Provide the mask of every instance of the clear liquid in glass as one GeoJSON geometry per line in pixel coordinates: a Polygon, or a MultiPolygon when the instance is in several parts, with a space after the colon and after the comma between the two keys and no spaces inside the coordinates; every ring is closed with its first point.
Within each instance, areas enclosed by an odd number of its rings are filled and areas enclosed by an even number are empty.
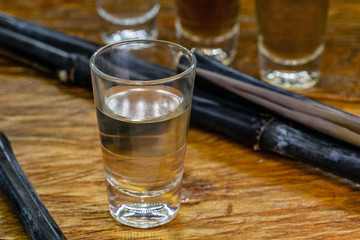
{"type": "Polygon", "coordinates": [[[103,107],[97,111],[107,185],[110,209],[111,213],[116,220],[126,225],[143,228],[148,228],[158,226],[170,221],[176,216],[179,209],[179,198],[183,168],[190,107],[184,103],[183,95],[175,88],[164,86],[160,88],[156,86],[129,88],[119,86],[108,89],[103,107]]]}
{"type": "Polygon", "coordinates": [[[97,0],[97,12],[103,22],[103,27],[101,35],[103,41],[108,44],[114,43],[120,41],[136,39],[156,39],[158,34],[157,27],[157,15],[161,6],[157,0],[149,0],[145,1],[141,0],[97,0]]]}

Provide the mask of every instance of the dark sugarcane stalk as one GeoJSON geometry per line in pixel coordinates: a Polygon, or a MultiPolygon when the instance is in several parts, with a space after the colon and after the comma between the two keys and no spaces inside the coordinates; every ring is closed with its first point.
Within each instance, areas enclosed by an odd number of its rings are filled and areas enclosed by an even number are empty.
{"type": "Polygon", "coordinates": [[[91,86],[89,66],[88,65],[89,57],[79,54],[66,51],[43,42],[29,37],[17,32],[7,29],[0,28],[0,48],[2,48],[2,52],[8,52],[12,53],[7,56],[15,55],[20,57],[18,59],[38,68],[43,69],[48,69],[52,72],[55,73],[62,82],[76,82],[77,85],[90,88],[91,86]]]}
{"type": "Polygon", "coordinates": [[[262,88],[225,76],[200,68],[197,69],[197,74],[211,82],[224,88],[242,97],[258,104],[279,114],[280,115],[305,125],[319,131],[360,147],[360,118],[354,116],[343,112],[334,111],[326,106],[309,101],[305,101],[262,88]]]}
{"type": "Polygon", "coordinates": [[[79,38],[63,34],[57,31],[51,29],[45,28],[39,25],[26,21],[10,16],[0,11],[0,28],[11,30],[11,31],[20,33],[25,36],[31,36],[32,39],[36,39],[59,49],[67,50],[74,49],[79,53],[85,54],[89,57],[101,46],[87,41],[85,41],[79,38]]]}
{"type": "MultiPolygon", "coordinates": [[[[70,43],[72,42],[60,43],[53,45],[54,39],[51,39],[51,42],[43,42],[40,35],[38,39],[33,39],[32,37],[10,29],[0,28],[0,52],[4,55],[15,58],[18,60],[42,70],[53,72],[62,82],[77,85],[88,88],[91,88],[89,61],[89,56],[93,54],[93,50],[99,48],[99,46],[94,44],[93,47],[89,47],[87,54],[83,55],[84,49],[78,50],[76,47],[81,40],[77,39],[74,45],[70,43]],[[74,51],[70,51],[67,49],[75,49],[74,51]]],[[[134,57],[127,54],[125,54],[118,59],[119,66],[129,64],[138,70],[130,73],[134,78],[141,79],[137,73],[140,71],[142,75],[150,77],[169,76],[169,70],[158,66],[156,74],[153,70],[154,65],[134,57]]],[[[90,43],[84,46],[91,46],[90,43]]]]}
{"type": "MultiPolygon", "coordinates": [[[[240,81],[202,68],[198,68],[198,74],[205,77],[209,81],[217,85],[223,86],[225,88],[230,91],[245,91],[252,94],[273,102],[278,105],[280,105],[289,109],[293,109],[301,113],[322,118],[340,125],[347,127],[355,132],[360,133],[360,118],[356,116],[340,111],[329,106],[312,101],[306,101],[295,98],[276,92],[263,88],[258,87],[245,82],[240,81]]],[[[238,93],[235,94],[239,95],[238,93]]]]}
{"type": "Polygon", "coordinates": [[[293,126],[277,120],[275,120],[266,125],[266,131],[263,131],[260,140],[259,145],[262,150],[274,152],[284,156],[290,157],[320,168],[324,170],[354,181],[359,182],[360,159],[359,148],[355,148],[349,145],[345,145],[338,141],[330,140],[326,135],[318,134],[316,132],[300,127],[293,126]]]}
{"type": "Polygon", "coordinates": [[[348,179],[358,182],[360,181],[360,149],[351,145],[344,144],[321,133],[318,133],[300,125],[294,124],[289,124],[285,121],[275,118],[265,110],[261,111],[257,106],[247,100],[242,100],[237,108],[231,107],[232,103],[227,104],[227,102],[214,96],[209,97],[208,93],[203,92],[200,90],[195,90],[193,100],[191,122],[200,126],[211,129],[219,133],[233,138],[255,149],[275,153],[296,159],[348,179]]]}
{"type": "Polygon", "coordinates": [[[13,153],[9,142],[5,135],[0,132],[0,187],[4,192],[9,202],[24,224],[24,226],[31,239],[37,240],[42,239],[66,239],[62,232],[44,205],[29,181],[18,163],[13,153]]]}
{"type": "MultiPolygon", "coordinates": [[[[82,39],[64,34],[57,31],[46,28],[8,15],[0,12],[0,29],[3,28],[5,32],[4,33],[0,32],[0,36],[6,36],[3,40],[0,37],[0,45],[2,42],[5,46],[12,45],[14,49],[21,48],[22,54],[26,51],[26,47],[19,46],[19,44],[26,44],[27,38],[31,38],[35,42],[44,44],[50,48],[54,48],[57,49],[58,54],[65,54],[60,52],[66,52],[73,55],[66,58],[81,58],[80,61],[89,59],[92,54],[103,46],[82,39]],[[86,56],[84,60],[82,54],[86,56]],[[13,43],[18,43],[18,47],[17,45],[13,43]]],[[[118,59],[120,65],[122,61],[126,61],[139,70],[143,72],[144,75],[158,77],[160,73],[165,76],[169,76],[169,71],[158,66],[157,68],[158,72],[154,75],[153,70],[154,65],[131,56],[124,54],[124,57],[118,59]]],[[[67,74],[68,71],[57,71],[63,74],[59,77],[65,82],[73,82],[74,78],[68,79],[72,75],[77,72],[75,70],[81,67],[76,66],[70,70],[73,73],[67,74]]],[[[39,57],[34,55],[36,61],[41,60],[39,57]]],[[[24,57],[21,55],[16,57],[20,60],[24,57]]],[[[53,62],[57,62],[57,57],[55,57],[53,62]]],[[[81,75],[84,75],[83,69],[81,69],[81,75]]],[[[43,64],[37,66],[43,68],[43,64]]],[[[80,80],[86,85],[85,81],[80,80]]],[[[78,81],[79,76],[75,78],[78,81]]],[[[39,49],[41,54],[42,50],[43,49],[39,49]]],[[[59,66],[63,67],[64,63],[59,66]]],[[[91,83],[88,87],[91,87],[91,83]]]]}
{"type": "MultiPolygon", "coordinates": [[[[312,163],[335,172],[340,175],[360,182],[360,177],[354,173],[359,171],[359,148],[354,146],[349,145],[332,138],[308,130],[308,128],[300,125],[287,124],[286,119],[285,121],[275,120],[270,120],[275,116],[272,110],[270,110],[244,100],[240,97],[223,88],[215,87],[209,80],[197,76],[193,100],[192,117],[192,122],[195,122],[226,135],[234,138],[246,144],[256,148],[277,153],[312,163]],[[309,148],[310,142],[315,147],[309,148]],[[329,154],[330,151],[335,151],[334,154],[329,154]],[[254,113],[254,109],[260,113],[254,113]],[[297,137],[290,135],[295,133],[297,137]]],[[[297,99],[325,106],[325,105],[288,91],[280,89],[236,70],[209,59],[197,55],[198,65],[201,69],[205,69],[220,73],[232,78],[297,99]]],[[[76,55],[82,54],[69,40],[67,44],[55,43],[47,43],[51,46],[61,46],[61,50],[76,55]]],[[[147,73],[156,66],[149,64],[145,64],[141,60],[131,62],[134,70],[147,73]]],[[[41,41],[42,36],[36,35],[36,41],[41,41]]],[[[78,84],[76,76],[73,82],[73,84],[78,84]]],[[[156,71],[152,71],[153,77],[156,77],[156,71]]],[[[341,110],[333,109],[336,112],[343,113],[341,110]]],[[[66,36],[65,34],[59,41],[61,42],[66,36]]],[[[252,94],[255,98],[260,96],[252,94]]],[[[74,72],[77,67],[73,66],[74,72]]],[[[50,41],[57,41],[57,38],[50,41]]]]}

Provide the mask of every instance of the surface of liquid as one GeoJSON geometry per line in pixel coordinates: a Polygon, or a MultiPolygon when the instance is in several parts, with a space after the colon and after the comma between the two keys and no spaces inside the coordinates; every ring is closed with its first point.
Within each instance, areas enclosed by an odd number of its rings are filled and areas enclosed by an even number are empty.
{"type": "Polygon", "coordinates": [[[179,204],[180,181],[182,176],[190,107],[185,105],[182,94],[174,88],[168,87],[157,89],[150,87],[127,88],[115,87],[108,91],[103,109],[97,109],[97,113],[105,168],[105,172],[108,183],[108,188],[110,207],[113,216],[119,221],[132,226],[143,227],[155,225],[160,221],[169,221],[176,215],[179,204]]]}
{"type": "Polygon", "coordinates": [[[260,39],[259,37],[259,48],[262,48],[263,53],[279,61],[284,60],[292,60],[303,59],[304,62],[314,59],[321,54],[323,46],[325,26],[326,26],[326,18],[329,2],[328,0],[276,0],[256,0],[260,39]]]}

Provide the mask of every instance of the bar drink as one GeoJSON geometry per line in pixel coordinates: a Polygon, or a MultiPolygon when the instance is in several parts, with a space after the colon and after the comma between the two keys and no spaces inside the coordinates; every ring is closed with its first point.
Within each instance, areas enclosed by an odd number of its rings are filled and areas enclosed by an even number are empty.
{"type": "Polygon", "coordinates": [[[158,34],[157,27],[157,15],[160,8],[159,0],[97,0],[97,11],[102,21],[103,25],[101,35],[103,41],[108,44],[126,40],[137,39],[156,39],[158,34]]]}
{"type": "Polygon", "coordinates": [[[188,51],[178,45],[165,42],[144,40],[144,41],[130,41],[117,44],[99,51],[93,59],[93,77],[94,95],[106,178],[110,212],[115,219],[126,225],[142,228],[150,228],[169,222],[177,215],[180,203],[179,199],[183,172],[187,133],[190,115],[191,101],[195,70],[195,57],[188,51]],[[137,58],[143,57],[161,64],[165,63],[162,59],[166,59],[170,69],[179,64],[180,57],[184,68],[183,59],[187,58],[186,70],[178,74],[174,72],[165,78],[153,79],[145,72],[137,74],[137,77],[142,76],[143,80],[133,79],[127,75],[128,71],[136,71],[137,67],[133,68],[128,62],[117,63],[118,53],[115,49],[125,51],[130,54],[134,53],[137,58]],[[169,59],[170,55],[174,59],[169,59]],[[102,51],[106,52],[101,55],[102,51]]]}
{"type": "Polygon", "coordinates": [[[156,214],[152,214],[154,219],[174,215],[178,209],[180,185],[182,175],[186,143],[186,134],[188,126],[189,112],[189,107],[185,108],[182,94],[174,89],[164,89],[138,88],[125,90],[116,87],[109,89],[106,98],[104,112],[99,109],[97,111],[104,162],[105,173],[108,185],[111,212],[115,218],[120,215],[130,214],[138,205],[139,197],[145,202],[151,199],[143,211],[156,210],[156,214]],[[126,200],[127,203],[119,207],[117,203],[126,200]],[[169,103],[163,106],[163,101],[169,103]]]}
{"type": "Polygon", "coordinates": [[[314,86],[318,81],[321,58],[324,48],[324,35],[325,31],[329,0],[318,0],[314,1],[310,0],[256,0],[256,7],[259,31],[258,42],[260,73],[262,79],[277,86],[289,89],[305,89],[314,86]]]}
{"type": "Polygon", "coordinates": [[[239,22],[240,0],[198,0],[194,1],[190,0],[175,0],[175,3],[177,14],[175,25],[177,37],[180,43],[181,44],[189,48],[196,48],[198,52],[216,59],[228,65],[234,58],[236,53],[236,47],[239,31],[239,22]]]}

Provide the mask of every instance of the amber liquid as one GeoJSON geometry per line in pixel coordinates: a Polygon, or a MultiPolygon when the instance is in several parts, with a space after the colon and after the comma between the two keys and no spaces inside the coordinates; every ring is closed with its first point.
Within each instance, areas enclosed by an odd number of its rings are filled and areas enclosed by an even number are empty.
{"type": "Polygon", "coordinates": [[[309,58],[322,46],[326,24],[326,18],[329,2],[329,0],[256,0],[258,23],[261,45],[269,54],[275,58],[284,59],[300,59],[309,58]]]}
{"type": "Polygon", "coordinates": [[[238,20],[238,16],[240,9],[240,1],[238,0],[175,0],[178,18],[184,32],[204,39],[213,38],[223,35],[225,35],[232,31],[238,20]]]}
{"type": "Polygon", "coordinates": [[[329,0],[256,0],[256,8],[259,32],[258,41],[260,75],[261,79],[277,86],[290,90],[308,89],[317,83],[320,75],[320,66],[321,58],[324,48],[324,36],[329,0]]]}

